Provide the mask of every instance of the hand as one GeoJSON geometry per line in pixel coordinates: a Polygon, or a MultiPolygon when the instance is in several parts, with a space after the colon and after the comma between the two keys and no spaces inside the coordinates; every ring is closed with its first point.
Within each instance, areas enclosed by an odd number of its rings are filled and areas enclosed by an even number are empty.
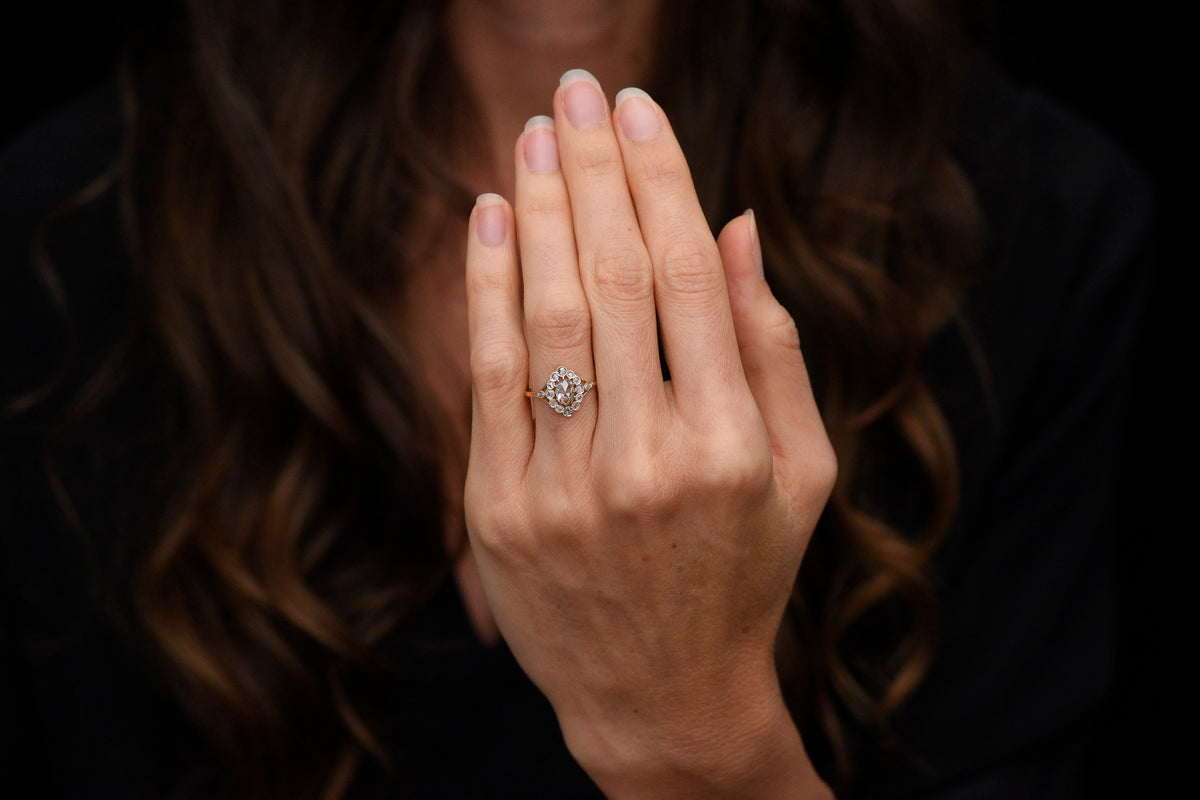
{"type": "Polygon", "coordinates": [[[470,223],[467,276],[474,410],[466,496],[467,525],[484,592],[501,631],[522,667],[552,702],[571,753],[610,796],[812,796],[823,791],[782,701],[772,659],[775,635],[811,532],[832,488],[837,467],[810,389],[794,325],[763,280],[752,214],[731,221],[715,242],[701,211],[684,157],[660,107],[637,89],[620,94],[614,112],[592,76],[573,70],[554,96],[554,121],[536,117],[516,143],[516,212],[495,195],[481,197],[470,223]],[[524,396],[562,365],[597,384],[570,419],[524,396]],[[662,380],[659,335],[672,380],[662,380]]]}

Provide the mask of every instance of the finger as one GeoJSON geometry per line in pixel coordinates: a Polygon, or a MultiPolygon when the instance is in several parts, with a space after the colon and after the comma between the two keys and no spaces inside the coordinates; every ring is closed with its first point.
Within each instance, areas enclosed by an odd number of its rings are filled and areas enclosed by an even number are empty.
{"type": "Polygon", "coordinates": [[[535,405],[535,442],[546,438],[551,445],[544,450],[558,459],[589,451],[595,420],[595,403],[578,394],[594,376],[591,340],[591,321],[587,301],[579,277],[570,204],[560,168],[553,120],[547,117],[533,117],[518,140],[516,150],[516,218],[524,292],[524,320],[530,367],[529,384],[532,389],[550,391],[554,405],[539,400],[535,405]],[[548,380],[562,366],[571,372],[548,380]],[[564,424],[566,417],[573,417],[571,424],[564,424]]]}
{"type": "Polygon", "coordinates": [[[630,431],[654,408],[661,408],[665,403],[657,335],[652,272],[626,182],[624,167],[603,92],[593,77],[582,70],[565,73],[555,97],[555,120],[564,177],[570,197],[581,279],[591,312],[596,379],[605,400],[603,409],[622,430],[630,431]]]}
{"type": "Polygon", "coordinates": [[[653,100],[639,89],[626,89],[618,94],[614,115],[628,183],[644,240],[654,267],[654,288],[663,348],[671,374],[675,395],[679,404],[695,403],[710,409],[712,403],[734,398],[736,389],[745,386],[720,255],[700,205],[684,155],[663,112],[653,100]]]}
{"type": "Polygon", "coordinates": [[[753,213],[749,211],[726,225],[717,240],[725,270],[739,352],[749,386],[765,422],[775,459],[776,471],[789,481],[803,480],[806,476],[799,474],[810,465],[832,458],[828,440],[813,396],[794,321],[785,308],[775,299],[762,275],[762,260],[753,213]]]}
{"type": "Polygon", "coordinates": [[[532,420],[524,393],[528,376],[528,360],[522,324],[520,302],[520,279],[511,209],[499,195],[486,194],[479,197],[470,219],[466,263],[466,276],[471,375],[473,386],[473,420],[471,436],[471,466],[481,466],[501,482],[515,487],[523,475],[532,447],[532,420]]]}

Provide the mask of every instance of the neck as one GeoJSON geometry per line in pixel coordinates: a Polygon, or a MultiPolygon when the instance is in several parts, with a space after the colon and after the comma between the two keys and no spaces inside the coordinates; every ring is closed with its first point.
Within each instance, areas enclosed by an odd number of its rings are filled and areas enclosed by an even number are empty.
{"type": "Polygon", "coordinates": [[[480,187],[480,191],[498,189],[512,198],[513,177],[512,146],[528,118],[536,114],[550,114],[550,102],[561,73],[580,66],[594,73],[611,97],[620,89],[645,82],[651,65],[657,36],[658,3],[632,0],[450,0],[445,19],[447,43],[486,126],[488,149],[477,179],[490,182],[490,187],[480,187]]]}

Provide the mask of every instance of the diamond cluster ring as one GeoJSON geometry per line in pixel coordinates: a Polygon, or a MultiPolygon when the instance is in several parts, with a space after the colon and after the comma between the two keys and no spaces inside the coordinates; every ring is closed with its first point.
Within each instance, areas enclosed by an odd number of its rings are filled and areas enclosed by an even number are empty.
{"type": "Polygon", "coordinates": [[[544,399],[554,411],[569,418],[580,406],[584,395],[595,386],[594,382],[584,381],[572,371],[560,366],[548,378],[544,389],[524,392],[526,396],[544,399]]]}

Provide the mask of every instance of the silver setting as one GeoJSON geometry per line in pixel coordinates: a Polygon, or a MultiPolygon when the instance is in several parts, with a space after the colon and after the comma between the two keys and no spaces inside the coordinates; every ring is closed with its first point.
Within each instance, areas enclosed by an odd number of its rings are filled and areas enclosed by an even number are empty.
{"type": "Polygon", "coordinates": [[[586,382],[572,371],[560,365],[546,381],[545,388],[532,393],[532,396],[545,400],[552,409],[565,417],[569,417],[579,409],[584,395],[595,386],[594,382],[586,382]]]}

